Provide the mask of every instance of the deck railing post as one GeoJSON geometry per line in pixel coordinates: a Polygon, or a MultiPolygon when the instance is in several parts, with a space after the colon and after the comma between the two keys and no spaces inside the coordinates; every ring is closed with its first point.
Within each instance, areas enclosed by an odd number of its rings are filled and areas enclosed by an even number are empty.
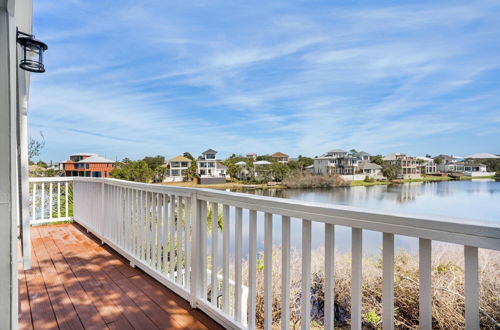
{"type": "Polygon", "coordinates": [[[106,181],[102,180],[101,185],[101,197],[100,210],[101,220],[97,229],[98,229],[100,234],[104,234],[103,228],[105,221],[105,191],[104,193],[105,187],[105,182],[106,181]]]}
{"type": "Polygon", "coordinates": [[[192,251],[191,258],[191,266],[190,291],[190,301],[191,307],[196,308],[197,306],[197,300],[200,295],[201,283],[202,279],[201,275],[202,275],[200,267],[201,262],[200,259],[201,254],[199,241],[200,243],[201,221],[201,204],[197,197],[196,192],[191,196],[192,224],[191,251],[192,251]]]}

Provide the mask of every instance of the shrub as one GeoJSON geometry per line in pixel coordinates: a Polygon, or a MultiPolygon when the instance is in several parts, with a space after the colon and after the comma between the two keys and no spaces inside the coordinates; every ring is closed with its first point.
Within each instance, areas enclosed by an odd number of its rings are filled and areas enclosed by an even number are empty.
{"type": "Polygon", "coordinates": [[[346,181],[338,176],[326,176],[306,174],[296,173],[288,177],[283,180],[282,184],[288,188],[327,188],[332,187],[343,186],[347,185],[346,181]]]}

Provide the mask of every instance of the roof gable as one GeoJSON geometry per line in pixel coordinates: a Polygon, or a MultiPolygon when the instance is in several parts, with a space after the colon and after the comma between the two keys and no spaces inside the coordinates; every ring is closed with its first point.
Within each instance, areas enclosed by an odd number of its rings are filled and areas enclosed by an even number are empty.
{"type": "Polygon", "coordinates": [[[273,154],[272,153],[271,157],[288,157],[290,156],[281,152],[277,152],[273,154]]]}

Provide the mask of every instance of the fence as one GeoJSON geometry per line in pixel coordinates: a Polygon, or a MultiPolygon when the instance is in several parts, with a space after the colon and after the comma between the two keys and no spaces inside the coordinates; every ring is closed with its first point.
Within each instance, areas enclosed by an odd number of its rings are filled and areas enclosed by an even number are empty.
{"type": "MultiPolygon", "coordinates": [[[[394,321],[394,236],[401,235],[419,238],[419,259],[420,279],[419,284],[420,328],[432,329],[432,287],[431,270],[432,240],[464,245],[465,271],[465,316],[467,329],[479,329],[478,248],[500,250],[500,228],[440,217],[411,216],[352,207],[284,199],[204,189],[145,184],[112,179],[82,178],[60,178],[52,180],[38,179],[30,181],[37,185],[49,184],[49,192],[58,191],[63,187],[68,197],[72,181],[75,220],[138,267],[206,313],[227,328],[256,328],[257,260],[259,233],[263,233],[264,329],[272,329],[272,266],[273,229],[281,233],[281,297],[290,297],[290,260],[292,225],[301,223],[301,327],[309,330],[311,319],[311,265],[312,225],[316,223],[324,226],[325,302],[324,321],[325,329],[334,329],[334,235],[336,226],[352,227],[351,328],[361,330],[362,272],[362,252],[363,232],[367,230],[381,232],[383,237],[383,329],[392,329],[394,321]],[[249,264],[247,286],[243,285],[242,263],[246,257],[249,264]]],[[[281,299],[281,329],[290,329],[290,299],[281,299]]],[[[62,199],[58,196],[49,213],[35,212],[34,223],[44,222],[57,208],[58,216],[62,199]]],[[[52,220],[71,218],[67,213],[52,220]]],[[[32,188],[33,196],[37,196],[37,190],[32,188]]],[[[42,189],[42,195],[48,194],[42,189]]]]}

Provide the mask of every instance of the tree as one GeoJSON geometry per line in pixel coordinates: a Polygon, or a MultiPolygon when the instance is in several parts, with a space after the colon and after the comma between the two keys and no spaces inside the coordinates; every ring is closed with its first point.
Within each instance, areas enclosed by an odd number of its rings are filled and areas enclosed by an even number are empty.
{"type": "Polygon", "coordinates": [[[442,159],[437,157],[437,158],[434,159],[435,164],[439,165],[442,164],[443,160],[442,159]]]}
{"type": "Polygon", "coordinates": [[[196,161],[193,160],[191,163],[190,167],[187,168],[184,172],[184,181],[192,181],[195,177],[197,174],[197,165],[196,161]]]}
{"type": "Polygon", "coordinates": [[[430,158],[432,158],[430,154],[426,154],[425,157],[430,158]]]}
{"type": "Polygon", "coordinates": [[[45,145],[45,139],[43,134],[40,130],[40,134],[41,138],[42,139],[38,140],[32,137],[29,138],[28,149],[28,160],[31,165],[33,162],[33,158],[36,157],[40,156],[41,152],[45,145]]]}
{"type": "Polygon", "coordinates": [[[290,173],[290,169],[287,165],[280,163],[273,163],[271,166],[271,174],[274,179],[275,180],[280,182],[284,180],[288,175],[290,173]]]}
{"type": "Polygon", "coordinates": [[[255,166],[255,171],[257,179],[258,179],[261,181],[270,181],[273,179],[272,172],[272,165],[260,165],[256,167],[255,166]]]}
{"type": "Polygon", "coordinates": [[[48,166],[46,162],[39,160],[41,161],[39,161],[35,164],[46,169],[48,166]]]}
{"type": "Polygon", "coordinates": [[[111,173],[111,176],[114,178],[126,180],[131,181],[148,183],[152,180],[154,176],[154,172],[148,165],[145,161],[141,160],[142,161],[128,161],[120,163],[117,166],[111,173]]]}
{"type": "Polygon", "coordinates": [[[385,177],[390,180],[396,179],[397,175],[398,175],[399,169],[397,165],[388,165],[384,167],[382,172],[385,177]]]}
{"type": "Polygon", "coordinates": [[[149,168],[154,171],[160,166],[164,164],[165,164],[165,158],[164,156],[156,155],[158,156],[150,157],[149,156],[144,158],[143,161],[146,162],[149,168]]]}
{"type": "Polygon", "coordinates": [[[196,159],[191,155],[192,154],[188,152],[184,152],[183,155],[185,157],[193,161],[196,159]]]}
{"type": "Polygon", "coordinates": [[[371,162],[376,164],[382,166],[384,162],[382,156],[380,155],[376,155],[371,158],[371,162]]]}
{"type": "Polygon", "coordinates": [[[314,159],[309,157],[304,157],[300,155],[299,154],[298,161],[299,162],[300,162],[302,166],[302,168],[309,166],[314,164],[314,159]]]}
{"type": "Polygon", "coordinates": [[[240,168],[239,166],[232,163],[229,163],[225,165],[228,167],[227,173],[231,176],[230,177],[234,179],[238,179],[238,176],[240,172],[240,168]]]}
{"type": "Polygon", "coordinates": [[[164,181],[166,176],[167,168],[166,166],[158,166],[154,171],[154,182],[156,183],[160,183],[164,181]]]}

